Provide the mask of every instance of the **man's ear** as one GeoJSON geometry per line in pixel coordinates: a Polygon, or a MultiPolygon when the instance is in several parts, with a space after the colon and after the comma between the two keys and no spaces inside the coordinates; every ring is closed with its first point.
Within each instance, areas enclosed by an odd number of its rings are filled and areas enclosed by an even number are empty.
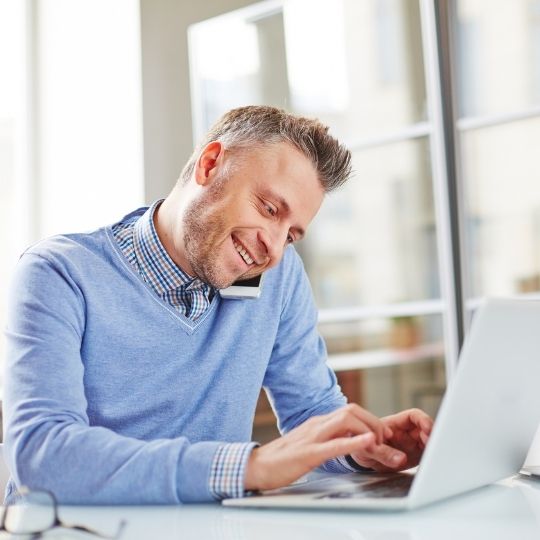
{"type": "Polygon", "coordinates": [[[223,162],[224,154],[224,148],[221,142],[217,141],[213,141],[205,146],[201,152],[195,166],[195,180],[200,186],[208,185],[216,175],[223,162]]]}

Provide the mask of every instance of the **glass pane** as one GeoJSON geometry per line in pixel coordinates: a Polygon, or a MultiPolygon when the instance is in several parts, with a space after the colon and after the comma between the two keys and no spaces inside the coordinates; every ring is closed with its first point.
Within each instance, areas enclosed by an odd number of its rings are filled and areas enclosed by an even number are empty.
{"type": "MultiPolygon", "coordinates": [[[[12,270],[22,249],[19,244],[21,215],[25,212],[16,205],[16,183],[20,178],[20,156],[22,152],[23,143],[21,135],[24,119],[21,108],[22,95],[24,95],[23,35],[24,7],[23,3],[12,2],[8,0],[0,0],[0,204],[0,283],[0,328],[5,329],[5,324],[8,283],[10,282],[12,270]]],[[[5,342],[3,332],[0,332],[0,368],[5,356],[5,342]]]]}
{"type": "Polygon", "coordinates": [[[317,117],[331,126],[334,133],[350,144],[365,137],[409,125],[425,119],[425,88],[419,10],[418,2],[409,0],[284,0],[282,10],[253,17],[238,14],[200,23],[192,27],[190,37],[194,83],[194,97],[199,103],[199,130],[204,131],[224,112],[233,107],[248,104],[264,104],[281,106],[298,113],[317,117]],[[215,50],[220,50],[220,62],[215,59],[215,50]],[[305,23],[305,13],[309,11],[309,24],[305,23]]]}
{"type": "Polygon", "coordinates": [[[540,138],[540,118],[462,133],[462,148],[466,205],[466,245],[470,271],[470,288],[473,296],[496,295],[540,291],[540,186],[537,142],[540,138]]]}
{"type": "Polygon", "coordinates": [[[458,100],[460,116],[474,116],[515,111],[540,104],[540,0],[461,0],[457,0],[457,49],[456,53],[457,65],[458,100]]]}
{"type": "Polygon", "coordinates": [[[437,258],[433,194],[430,169],[428,141],[422,138],[353,153],[353,165],[356,175],[341,189],[327,196],[304,241],[299,247],[312,283],[317,304],[322,308],[359,305],[383,304],[432,298],[438,298],[440,294],[437,258]]]}
{"type": "MultiPolygon", "coordinates": [[[[319,118],[331,127],[332,132],[352,149],[355,177],[341,189],[329,195],[298,249],[305,263],[319,308],[367,307],[440,298],[436,228],[428,138],[400,137],[403,129],[428,120],[427,113],[419,5],[418,0],[285,0],[277,5],[261,3],[190,27],[193,111],[197,138],[223,113],[233,107],[250,104],[276,105],[300,114],[319,118]],[[374,146],[380,135],[390,135],[401,142],[374,146]],[[220,62],[216,62],[215,51],[220,50],[220,62]]],[[[331,365],[336,369],[341,387],[351,401],[357,401],[377,414],[388,414],[401,408],[419,406],[435,414],[444,386],[442,319],[440,315],[374,319],[371,313],[368,319],[347,323],[324,323],[320,328],[328,346],[331,365]]],[[[256,440],[266,440],[276,435],[273,415],[263,395],[259,403],[254,430],[256,440]]]]}
{"type": "Polygon", "coordinates": [[[411,407],[420,407],[428,410],[431,415],[436,413],[445,386],[442,320],[440,315],[364,319],[360,321],[320,324],[320,330],[327,345],[330,365],[336,370],[342,389],[351,401],[359,402],[377,415],[383,415],[411,407]],[[365,367],[361,375],[350,370],[350,366],[365,367]]]}
{"type": "Polygon", "coordinates": [[[39,225],[38,235],[43,237],[68,231],[87,230],[115,221],[126,209],[141,206],[144,190],[143,177],[141,75],[139,4],[130,0],[119,0],[114,2],[57,0],[43,0],[35,2],[38,13],[35,32],[36,68],[39,80],[35,120],[39,126],[36,135],[36,180],[39,184],[39,225]]]}
{"type": "MultiPolygon", "coordinates": [[[[444,359],[442,317],[438,315],[384,318],[371,318],[359,321],[320,324],[319,329],[325,340],[329,355],[329,363],[335,370],[342,390],[350,402],[358,403],[380,417],[406,408],[419,407],[432,416],[436,416],[446,385],[444,359]],[[361,370],[356,368],[366,366],[361,370]]],[[[275,417],[263,391],[257,409],[254,430],[254,439],[264,443],[280,435],[275,428],[275,417]]]]}

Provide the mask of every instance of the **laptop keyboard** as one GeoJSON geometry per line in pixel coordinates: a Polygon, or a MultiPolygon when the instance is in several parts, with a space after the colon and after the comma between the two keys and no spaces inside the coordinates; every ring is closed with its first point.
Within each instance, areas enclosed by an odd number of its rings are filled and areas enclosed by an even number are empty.
{"type": "Polygon", "coordinates": [[[332,499],[372,498],[398,498],[407,496],[415,475],[407,475],[403,474],[364,484],[353,490],[338,491],[324,494],[316,498],[323,499],[329,498],[332,499]]]}

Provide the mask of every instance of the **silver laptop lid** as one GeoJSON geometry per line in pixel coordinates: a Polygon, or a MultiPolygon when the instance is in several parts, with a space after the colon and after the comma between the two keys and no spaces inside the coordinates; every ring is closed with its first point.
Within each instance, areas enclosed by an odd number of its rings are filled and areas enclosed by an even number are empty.
{"type": "Polygon", "coordinates": [[[476,312],[471,329],[463,346],[456,375],[450,383],[444,398],[432,433],[410,493],[409,506],[417,506],[491,483],[519,471],[540,421],[540,300],[527,300],[491,299],[484,302],[476,312]]]}

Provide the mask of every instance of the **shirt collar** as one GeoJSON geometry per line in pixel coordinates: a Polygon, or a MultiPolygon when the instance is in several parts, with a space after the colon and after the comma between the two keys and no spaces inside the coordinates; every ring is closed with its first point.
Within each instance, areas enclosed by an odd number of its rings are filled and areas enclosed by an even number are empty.
{"type": "Polygon", "coordinates": [[[133,237],[134,252],[141,272],[159,294],[163,294],[183,286],[191,289],[204,285],[200,279],[192,277],[175,264],[163,246],[156,231],[153,218],[156,210],[164,200],[160,199],[154,202],[148,209],[137,221],[134,226],[133,237]]]}

